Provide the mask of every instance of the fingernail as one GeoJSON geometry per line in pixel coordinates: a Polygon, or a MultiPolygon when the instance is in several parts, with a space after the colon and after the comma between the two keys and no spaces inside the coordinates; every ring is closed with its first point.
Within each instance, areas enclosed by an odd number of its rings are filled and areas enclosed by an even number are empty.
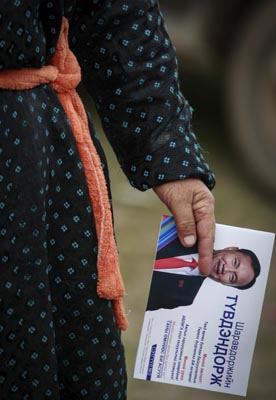
{"type": "Polygon", "coordinates": [[[193,235],[187,235],[189,236],[185,236],[184,239],[184,243],[189,246],[193,245],[195,242],[195,236],[193,235]]]}

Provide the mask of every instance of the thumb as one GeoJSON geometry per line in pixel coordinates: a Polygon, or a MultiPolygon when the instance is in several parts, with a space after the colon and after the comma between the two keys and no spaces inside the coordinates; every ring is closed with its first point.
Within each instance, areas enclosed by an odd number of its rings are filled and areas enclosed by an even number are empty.
{"type": "Polygon", "coordinates": [[[185,181],[180,181],[168,182],[162,185],[155,187],[154,190],[159,197],[167,206],[173,215],[175,221],[179,239],[182,245],[186,247],[190,247],[194,245],[197,239],[196,230],[196,223],[193,208],[194,184],[192,180],[187,180],[185,181]]]}
{"type": "Polygon", "coordinates": [[[195,244],[197,239],[196,230],[196,223],[194,217],[193,209],[191,204],[187,203],[185,209],[179,209],[173,212],[174,217],[179,240],[183,246],[187,247],[191,247],[195,244]]]}

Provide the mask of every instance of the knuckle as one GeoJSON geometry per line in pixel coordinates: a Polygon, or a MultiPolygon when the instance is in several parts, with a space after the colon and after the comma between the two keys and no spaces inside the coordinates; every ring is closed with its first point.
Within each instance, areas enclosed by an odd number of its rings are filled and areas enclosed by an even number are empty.
{"type": "Polygon", "coordinates": [[[210,215],[214,213],[215,204],[215,200],[213,195],[210,192],[210,195],[203,196],[197,203],[196,210],[199,213],[203,216],[204,215],[210,215]]]}
{"type": "Polygon", "coordinates": [[[195,223],[192,221],[186,221],[188,222],[184,222],[178,223],[177,227],[178,229],[179,230],[183,232],[190,233],[194,232],[195,228],[195,223]]]}

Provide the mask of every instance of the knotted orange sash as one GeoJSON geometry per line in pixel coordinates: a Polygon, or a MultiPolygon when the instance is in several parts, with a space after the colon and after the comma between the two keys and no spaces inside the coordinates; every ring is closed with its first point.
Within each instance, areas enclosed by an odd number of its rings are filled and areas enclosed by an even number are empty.
{"type": "Polygon", "coordinates": [[[61,30],[55,53],[50,65],[37,68],[9,69],[0,72],[0,89],[19,90],[29,89],[48,82],[56,92],[70,122],[83,166],[95,220],[98,243],[98,250],[97,267],[98,273],[97,294],[102,298],[113,300],[113,308],[117,323],[118,329],[126,329],[127,323],[122,299],[125,293],[124,287],[119,268],[119,258],[114,236],[111,212],[105,178],[101,165],[101,161],[92,141],[89,130],[87,116],[82,102],[75,89],[81,80],[81,74],[80,67],[74,54],[70,51],[68,43],[68,35],[69,25],[67,19],[63,18],[61,30]]]}

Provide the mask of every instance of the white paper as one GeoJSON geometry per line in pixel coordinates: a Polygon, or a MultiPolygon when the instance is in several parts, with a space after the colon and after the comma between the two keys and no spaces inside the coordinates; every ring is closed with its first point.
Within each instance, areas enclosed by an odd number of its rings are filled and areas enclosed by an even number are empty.
{"type": "MultiPolygon", "coordinates": [[[[181,305],[168,308],[171,287],[162,286],[158,296],[157,303],[161,306],[153,311],[146,310],[144,318],[134,370],[134,378],[240,395],[245,396],[247,389],[250,370],[269,270],[275,235],[271,233],[217,224],[214,249],[219,250],[230,247],[252,250],[259,261],[261,268],[260,273],[252,287],[242,290],[220,283],[209,277],[204,279],[191,305],[181,305]],[[166,308],[161,308],[164,303],[166,308]]],[[[163,216],[161,223],[162,230],[169,244],[162,243],[161,228],[159,234],[158,245],[166,249],[176,236],[175,224],[172,217],[163,216]]],[[[178,285],[185,287],[189,279],[185,276],[179,280],[178,285]]],[[[155,276],[164,273],[155,270],[155,276]]],[[[154,293],[151,286],[150,292],[154,293]]]]}

